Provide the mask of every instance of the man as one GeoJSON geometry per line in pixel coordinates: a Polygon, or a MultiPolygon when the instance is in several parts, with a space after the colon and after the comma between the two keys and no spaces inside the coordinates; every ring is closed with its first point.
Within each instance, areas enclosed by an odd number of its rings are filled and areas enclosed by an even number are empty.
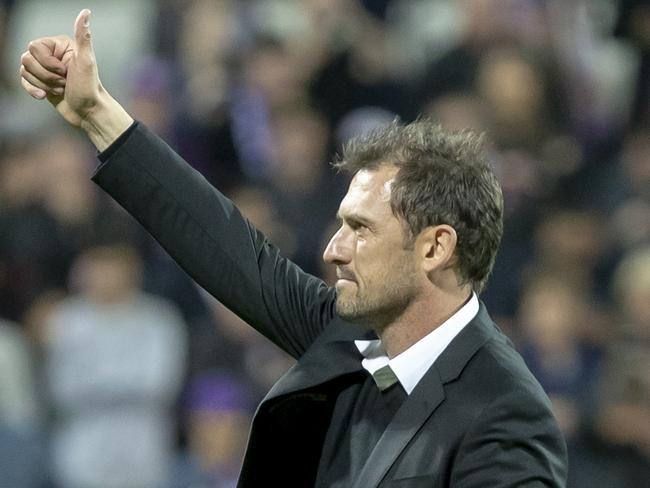
{"type": "Polygon", "coordinates": [[[256,412],[238,486],[357,487],[511,487],[565,486],[566,450],[545,394],[477,298],[489,274],[502,232],[502,200],[500,188],[480,153],[480,141],[469,133],[448,134],[425,122],[391,127],[350,145],[339,163],[355,174],[338,212],[341,225],[324,252],[324,260],[336,266],[339,279],[334,290],[281,256],[276,248],[225,198],[152,133],[134,121],[99,83],[88,24],[89,10],[82,11],[76,20],[74,40],[63,36],[34,40],[22,58],[22,85],[36,99],[47,99],[69,123],[83,128],[100,152],[103,163],[93,178],[144,225],[199,284],[299,361],[271,390],[256,412]]]}

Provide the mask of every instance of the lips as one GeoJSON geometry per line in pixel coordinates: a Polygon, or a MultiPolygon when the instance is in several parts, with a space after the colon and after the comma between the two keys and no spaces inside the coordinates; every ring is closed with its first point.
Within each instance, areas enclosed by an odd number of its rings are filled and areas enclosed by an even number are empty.
{"type": "Polygon", "coordinates": [[[343,280],[347,281],[356,282],[355,278],[353,274],[348,272],[345,270],[337,269],[337,277],[339,280],[343,280]]]}

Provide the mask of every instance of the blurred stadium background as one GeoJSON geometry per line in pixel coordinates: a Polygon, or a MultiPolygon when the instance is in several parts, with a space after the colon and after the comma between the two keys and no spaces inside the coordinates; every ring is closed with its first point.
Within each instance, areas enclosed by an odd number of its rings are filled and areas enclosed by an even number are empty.
{"type": "Polygon", "coordinates": [[[506,201],[506,231],[493,276],[483,298],[550,395],[570,449],[570,487],[643,487],[650,478],[650,4],[645,0],[56,0],[1,0],[0,11],[0,488],[233,487],[254,406],[291,362],[195,286],[136,224],[92,185],[89,178],[98,163],[91,145],[57,119],[53,110],[22,93],[18,81],[19,56],[31,38],[69,32],[80,8],[91,7],[94,41],[103,82],[136,118],[150,126],[235,202],[292,260],[327,280],[332,276],[319,260],[347,181],[328,167],[336,149],[350,137],[398,117],[407,121],[424,113],[449,128],[468,127],[487,132],[489,156],[503,185],[506,201]]]}

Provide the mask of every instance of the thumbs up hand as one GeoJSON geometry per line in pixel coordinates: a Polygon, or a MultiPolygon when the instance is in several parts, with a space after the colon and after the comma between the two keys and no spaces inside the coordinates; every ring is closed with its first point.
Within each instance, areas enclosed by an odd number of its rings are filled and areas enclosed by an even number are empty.
{"type": "Polygon", "coordinates": [[[91,37],[89,20],[91,12],[85,8],[78,15],[74,25],[74,39],[64,35],[41,38],[30,42],[27,50],[21,57],[20,73],[22,86],[31,96],[39,100],[47,99],[70,124],[83,128],[100,151],[104,149],[125,130],[133,121],[120,105],[107,93],[100,81],[91,37]]]}
{"type": "Polygon", "coordinates": [[[79,126],[96,104],[103,88],[99,79],[91,39],[89,24],[90,10],[84,9],[77,17],[74,27],[74,39],[66,36],[46,37],[29,42],[28,51],[21,56],[21,82],[26,91],[35,98],[40,99],[46,98],[71,125],[79,126]]]}

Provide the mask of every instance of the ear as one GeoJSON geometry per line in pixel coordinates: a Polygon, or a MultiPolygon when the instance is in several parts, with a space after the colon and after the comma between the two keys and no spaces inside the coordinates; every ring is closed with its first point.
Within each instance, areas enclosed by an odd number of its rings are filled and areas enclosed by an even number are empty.
{"type": "Polygon", "coordinates": [[[420,256],[423,270],[427,273],[438,270],[442,270],[453,264],[457,241],[457,235],[455,229],[449,225],[445,224],[427,227],[420,234],[416,240],[416,248],[420,256]]]}

